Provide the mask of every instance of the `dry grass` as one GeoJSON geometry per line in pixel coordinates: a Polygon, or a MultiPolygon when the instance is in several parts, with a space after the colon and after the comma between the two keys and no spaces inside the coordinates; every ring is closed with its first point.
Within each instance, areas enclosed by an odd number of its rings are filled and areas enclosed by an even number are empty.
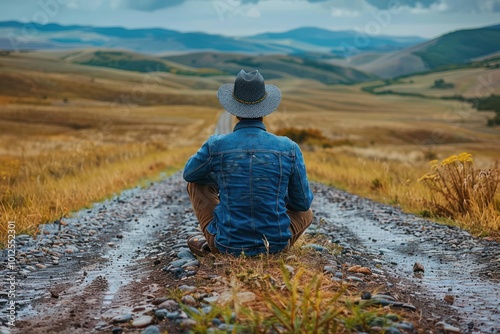
{"type": "MultiPolygon", "coordinates": [[[[209,280],[205,279],[196,286],[204,286],[199,294],[204,296],[211,295],[218,296],[217,300],[211,303],[212,309],[209,313],[197,312],[188,307],[183,308],[197,322],[191,330],[195,333],[206,333],[214,318],[219,318],[228,325],[234,325],[234,333],[346,333],[352,331],[369,331],[376,321],[384,321],[382,328],[390,327],[391,319],[402,319],[417,320],[415,313],[388,308],[382,308],[360,300],[357,284],[346,281],[333,281],[331,275],[323,273],[323,267],[334,261],[341,249],[323,238],[305,236],[287,253],[263,255],[251,258],[241,257],[230,257],[219,255],[203,258],[198,277],[208,276],[217,278],[209,280]],[[326,247],[322,254],[310,248],[301,247],[312,242],[326,247]]],[[[367,278],[366,290],[375,293],[381,289],[377,282],[367,278]]],[[[167,294],[180,300],[183,295],[167,290],[167,294]]],[[[347,266],[338,270],[347,276],[347,266]]]]}
{"type": "Polygon", "coordinates": [[[1,217],[0,240],[5,240],[6,221],[15,221],[17,233],[36,234],[38,224],[59,219],[71,213],[123,190],[140,184],[142,180],[158,178],[161,173],[168,173],[181,168],[187,159],[213,131],[220,109],[190,105],[193,98],[184,92],[171,89],[171,81],[164,79],[156,81],[158,85],[142,86],[144,75],[99,70],[82,71],[81,66],[69,67],[64,64],[48,73],[36,67],[42,63],[48,66],[43,59],[37,62],[16,57],[0,59],[6,66],[0,68],[0,84],[10,88],[3,90],[0,99],[0,212],[1,217]],[[16,86],[19,80],[29,83],[26,90],[16,86]],[[143,89],[138,96],[137,87],[143,89]]]}
{"type": "MultiPolygon", "coordinates": [[[[142,178],[156,176],[162,169],[180,168],[185,160],[212,132],[219,108],[214,92],[221,82],[221,78],[182,77],[170,74],[145,74],[70,64],[55,60],[53,56],[30,53],[0,58],[0,107],[0,185],[2,209],[2,222],[12,218],[18,221],[19,232],[36,233],[36,224],[45,220],[58,219],[62,215],[135,184],[142,178]]],[[[500,134],[485,125],[492,113],[475,111],[470,105],[455,101],[388,95],[379,96],[361,92],[361,86],[327,86],[309,80],[291,79],[272,82],[281,88],[284,98],[279,110],[265,119],[270,132],[312,130],[316,136],[304,141],[304,151],[310,178],[383,202],[400,205],[406,210],[426,215],[430,212],[424,200],[431,195],[429,190],[416,180],[426,172],[428,161],[467,151],[474,155],[477,168],[488,169],[499,159],[500,134]]],[[[470,91],[485,74],[476,70],[451,72],[444,77],[448,81],[465,82],[468,86],[458,89],[470,91]]],[[[435,78],[422,76],[421,82],[432,83],[435,78]]],[[[488,231],[476,233],[492,233],[493,229],[485,227],[488,231]]],[[[496,215],[492,211],[481,215],[496,215]]]]}
{"type": "Polygon", "coordinates": [[[422,176],[419,181],[425,184],[431,191],[431,198],[424,203],[431,209],[434,215],[451,219],[457,221],[467,228],[482,232],[500,232],[500,215],[497,209],[500,205],[495,202],[495,197],[500,181],[499,169],[480,170],[474,168],[472,155],[464,152],[458,155],[451,156],[439,162],[438,160],[431,161],[431,171],[422,176]]]}

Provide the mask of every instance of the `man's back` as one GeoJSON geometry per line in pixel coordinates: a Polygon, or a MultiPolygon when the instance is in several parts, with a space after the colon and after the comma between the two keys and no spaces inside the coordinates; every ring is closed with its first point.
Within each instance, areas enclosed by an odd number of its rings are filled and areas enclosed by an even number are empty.
{"type": "Polygon", "coordinates": [[[281,92],[275,85],[266,85],[262,76],[258,71],[246,72],[242,69],[236,78],[234,84],[223,84],[216,93],[219,101],[226,111],[237,117],[239,121],[232,134],[210,137],[195,155],[190,158],[184,169],[184,178],[188,183],[187,190],[203,235],[190,237],[187,243],[192,252],[200,256],[218,252],[253,255],[268,252],[272,253],[287,249],[292,246],[312,222],[313,216],[310,207],[313,197],[308,182],[302,154],[297,144],[285,137],[278,137],[267,132],[262,120],[276,109],[281,101],[281,92]]]}
{"type": "Polygon", "coordinates": [[[265,241],[269,242],[269,252],[278,252],[286,247],[291,236],[290,225],[290,218],[287,214],[287,208],[298,211],[307,211],[313,198],[308,186],[300,150],[297,145],[286,137],[279,137],[267,132],[263,123],[256,120],[245,120],[238,123],[232,134],[211,137],[204,146],[208,154],[209,163],[202,167],[195,159],[188,162],[183,176],[188,182],[203,182],[209,172],[214,179],[219,189],[220,203],[214,210],[214,220],[208,227],[208,232],[216,236],[216,247],[223,252],[254,254],[266,252],[265,241]]]}

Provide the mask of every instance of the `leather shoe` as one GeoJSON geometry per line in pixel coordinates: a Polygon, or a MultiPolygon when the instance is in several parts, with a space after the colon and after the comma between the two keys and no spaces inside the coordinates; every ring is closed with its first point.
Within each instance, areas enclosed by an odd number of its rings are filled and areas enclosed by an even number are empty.
{"type": "Polygon", "coordinates": [[[198,256],[203,257],[210,253],[211,253],[208,243],[205,238],[206,237],[200,236],[192,236],[188,238],[187,243],[188,247],[192,253],[198,256]]]}

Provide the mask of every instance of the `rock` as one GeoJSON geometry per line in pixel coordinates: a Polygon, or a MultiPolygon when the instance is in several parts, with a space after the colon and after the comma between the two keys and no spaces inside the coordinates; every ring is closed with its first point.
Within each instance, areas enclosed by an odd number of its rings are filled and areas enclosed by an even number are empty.
{"type": "Polygon", "coordinates": [[[169,311],[174,311],[179,309],[179,306],[177,302],[173,300],[167,300],[165,301],[159,305],[158,304],[158,309],[162,309],[163,308],[168,310],[169,311]]]}
{"type": "Polygon", "coordinates": [[[114,323],[122,323],[127,322],[131,320],[132,320],[132,314],[121,314],[123,315],[118,315],[114,317],[113,317],[111,321],[114,323]]]}
{"type": "Polygon", "coordinates": [[[422,274],[425,270],[424,271],[424,266],[420,263],[419,262],[415,262],[414,267],[413,265],[413,270],[415,273],[422,272],[422,274]]]}
{"type": "Polygon", "coordinates": [[[47,267],[44,265],[39,263],[38,262],[35,266],[39,268],[40,269],[44,269],[47,267]]]}
{"type": "Polygon", "coordinates": [[[165,320],[163,319],[167,318],[168,312],[166,309],[158,309],[160,310],[156,310],[155,313],[156,318],[161,321],[161,320],[165,320]]]}
{"type": "Polygon", "coordinates": [[[196,287],[192,286],[182,285],[178,287],[179,290],[183,292],[189,293],[195,291],[196,289],[196,287]]]}
{"type": "Polygon", "coordinates": [[[201,263],[197,260],[192,260],[194,261],[190,261],[182,265],[181,268],[194,267],[198,267],[200,264],[201,263]]]}
{"type": "Polygon", "coordinates": [[[160,329],[156,326],[152,325],[148,327],[140,334],[161,334],[160,329]]]}
{"type": "Polygon", "coordinates": [[[150,302],[154,305],[159,305],[165,302],[166,300],[167,302],[167,298],[163,297],[159,297],[154,299],[150,302]]]}
{"type": "Polygon", "coordinates": [[[323,271],[326,273],[330,273],[335,275],[336,270],[337,269],[332,266],[324,266],[323,271]]]}
{"type": "Polygon", "coordinates": [[[355,276],[350,276],[346,277],[346,280],[349,281],[360,282],[364,282],[364,280],[355,276]]]}
{"type": "Polygon", "coordinates": [[[171,267],[177,267],[179,268],[185,264],[192,261],[189,259],[184,259],[186,258],[182,259],[181,259],[173,261],[170,264],[171,267]]]}
{"type": "Polygon", "coordinates": [[[195,299],[190,295],[185,295],[187,296],[183,296],[181,300],[182,303],[191,306],[196,306],[197,303],[195,299]]]}
{"type": "Polygon", "coordinates": [[[142,316],[136,319],[132,322],[132,326],[138,328],[142,328],[147,326],[151,324],[153,320],[154,319],[150,316],[145,315],[147,316],[142,316]]]}
{"type": "Polygon", "coordinates": [[[123,332],[123,328],[119,327],[115,327],[113,328],[112,329],[112,334],[122,334],[123,332]]]}
{"type": "Polygon", "coordinates": [[[406,322],[400,322],[397,326],[398,328],[405,331],[414,332],[415,330],[413,324],[406,322]]]}
{"type": "Polygon", "coordinates": [[[188,330],[195,326],[198,323],[195,320],[191,319],[185,319],[180,322],[181,329],[188,330]]]}
{"type": "Polygon", "coordinates": [[[437,323],[436,324],[435,326],[446,334],[450,334],[457,333],[457,334],[461,333],[460,329],[444,322],[441,321],[437,323]]]}
{"type": "Polygon", "coordinates": [[[374,302],[374,304],[378,304],[383,306],[387,306],[402,307],[404,304],[400,302],[392,300],[382,299],[375,299],[371,298],[374,302]]]}
{"type": "Polygon", "coordinates": [[[144,306],[137,306],[133,308],[132,312],[138,312],[143,311],[147,308],[144,306]]]}
{"type": "Polygon", "coordinates": [[[295,271],[295,270],[292,266],[288,265],[284,265],[285,268],[291,276],[293,276],[295,271]]]}
{"type": "Polygon", "coordinates": [[[386,327],[385,332],[387,334],[401,334],[400,330],[397,328],[392,326],[387,328],[386,327]]]}
{"type": "Polygon", "coordinates": [[[364,300],[368,300],[372,298],[372,296],[370,292],[364,291],[366,292],[362,292],[361,299],[364,300]]]}
{"type": "Polygon", "coordinates": [[[166,316],[168,320],[169,319],[175,319],[180,317],[180,312],[176,311],[177,312],[167,312],[166,316]]]}
{"type": "Polygon", "coordinates": [[[189,251],[185,250],[183,250],[177,253],[177,257],[180,259],[185,259],[194,260],[196,259],[194,255],[189,251]]]}
{"type": "Polygon", "coordinates": [[[207,303],[213,303],[217,302],[217,301],[219,297],[219,295],[215,295],[210,297],[205,297],[203,300],[207,303]]]}
{"type": "Polygon", "coordinates": [[[445,295],[444,300],[446,302],[451,305],[454,303],[455,299],[456,298],[452,295],[445,295]]]}
{"type": "Polygon", "coordinates": [[[367,275],[372,275],[372,273],[370,269],[366,267],[363,267],[359,265],[356,265],[351,267],[346,271],[350,272],[359,273],[367,275]]]}
{"type": "Polygon", "coordinates": [[[308,244],[301,247],[304,248],[309,248],[313,249],[318,252],[322,252],[326,249],[322,246],[317,244],[308,244]]]}
{"type": "Polygon", "coordinates": [[[394,301],[398,301],[392,296],[387,294],[375,294],[374,296],[373,294],[371,298],[376,299],[382,299],[394,301]]]}
{"type": "Polygon", "coordinates": [[[402,307],[410,310],[415,311],[417,310],[417,306],[416,308],[414,305],[407,303],[403,303],[405,304],[401,305],[402,307]]]}

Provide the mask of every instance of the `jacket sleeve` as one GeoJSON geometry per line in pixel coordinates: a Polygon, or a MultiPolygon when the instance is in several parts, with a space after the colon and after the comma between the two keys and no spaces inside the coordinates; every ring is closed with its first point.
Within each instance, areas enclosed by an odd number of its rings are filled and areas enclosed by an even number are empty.
{"type": "Polygon", "coordinates": [[[213,174],[211,168],[211,162],[212,158],[209,151],[209,145],[207,140],[203,145],[187,162],[184,168],[183,177],[185,181],[190,182],[202,184],[214,184],[213,174]]]}
{"type": "Polygon", "coordinates": [[[314,197],[309,185],[307,177],[306,170],[301,150],[297,144],[295,144],[295,152],[296,152],[288,187],[288,201],[287,208],[293,211],[307,211],[310,207],[314,197]]]}

